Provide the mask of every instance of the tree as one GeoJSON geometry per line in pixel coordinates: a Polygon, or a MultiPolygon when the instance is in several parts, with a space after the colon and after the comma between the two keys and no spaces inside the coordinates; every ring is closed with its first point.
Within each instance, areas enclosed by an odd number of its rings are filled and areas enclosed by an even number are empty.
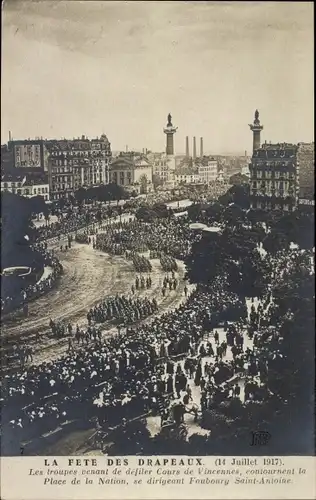
{"type": "Polygon", "coordinates": [[[43,196],[38,195],[33,197],[29,198],[30,206],[30,208],[33,214],[38,214],[43,213],[45,217],[46,216],[48,215],[48,208],[43,196]]]}
{"type": "Polygon", "coordinates": [[[188,207],[187,210],[189,219],[194,222],[200,221],[207,213],[207,212],[209,205],[208,205],[204,203],[194,203],[188,207]]]}
{"type": "Polygon", "coordinates": [[[162,428],[159,433],[159,434],[154,437],[151,442],[151,453],[155,455],[163,454],[162,455],[170,454],[184,455],[188,453],[189,446],[187,440],[188,431],[185,424],[181,424],[179,427],[173,426],[169,428],[162,428]]]}
{"type": "Polygon", "coordinates": [[[153,210],[147,207],[140,207],[136,212],[136,214],[135,215],[138,220],[142,220],[145,222],[151,222],[158,217],[156,212],[153,210]]]}
{"type": "Polygon", "coordinates": [[[148,179],[146,175],[144,174],[142,174],[139,180],[140,184],[140,194],[144,194],[147,193],[148,183],[148,179]]]}
{"type": "Polygon", "coordinates": [[[136,420],[128,423],[120,427],[118,431],[115,433],[115,437],[114,442],[111,446],[107,451],[109,455],[127,455],[146,454],[147,451],[150,444],[150,434],[146,426],[146,420],[142,419],[143,420],[136,420]]]}
{"type": "Polygon", "coordinates": [[[235,226],[243,221],[246,217],[244,212],[240,206],[234,203],[232,203],[224,209],[223,214],[223,218],[229,226],[235,226]]]}
{"type": "Polygon", "coordinates": [[[152,209],[156,214],[158,218],[166,218],[169,216],[169,212],[166,204],[162,203],[158,203],[158,204],[153,205],[152,209]]]}
{"type": "Polygon", "coordinates": [[[292,233],[291,231],[292,241],[297,244],[298,244],[300,248],[305,249],[311,249],[315,246],[314,237],[314,213],[297,213],[297,217],[293,226],[292,233]]]}
{"type": "Polygon", "coordinates": [[[223,211],[223,207],[219,202],[215,202],[208,205],[206,209],[206,214],[210,222],[220,222],[223,211]]]}
{"type": "Polygon", "coordinates": [[[163,181],[160,176],[159,176],[155,174],[154,174],[152,178],[153,182],[154,189],[156,189],[158,187],[163,185],[163,181]]]}
{"type": "Polygon", "coordinates": [[[266,236],[263,240],[263,248],[269,253],[273,255],[275,255],[279,252],[283,251],[289,248],[289,242],[286,235],[283,233],[274,230],[269,233],[266,236]]]}
{"type": "MultiPolygon", "coordinates": [[[[31,219],[34,208],[34,204],[30,198],[25,198],[5,191],[2,195],[2,212],[1,227],[3,236],[1,252],[1,265],[2,269],[9,267],[18,266],[39,267],[43,265],[43,259],[41,255],[31,247],[31,243],[36,239],[36,231],[31,219]]],[[[3,295],[7,294],[9,289],[12,289],[9,278],[3,285],[3,295]]],[[[16,285],[13,282],[13,287],[16,285]]]]}
{"type": "Polygon", "coordinates": [[[249,189],[249,185],[233,185],[223,196],[219,197],[219,202],[223,205],[227,206],[231,203],[233,203],[244,209],[249,209],[249,195],[250,197],[249,189]]]}
{"type": "Polygon", "coordinates": [[[212,241],[202,238],[202,239],[193,243],[190,255],[186,258],[187,272],[187,276],[191,282],[209,285],[218,274],[221,271],[225,268],[226,260],[227,260],[219,239],[212,241]]]}

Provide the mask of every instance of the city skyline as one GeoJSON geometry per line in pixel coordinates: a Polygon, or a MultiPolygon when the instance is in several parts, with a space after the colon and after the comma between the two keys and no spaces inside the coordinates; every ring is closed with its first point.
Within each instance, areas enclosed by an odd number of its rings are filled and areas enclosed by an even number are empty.
{"type": "Polygon", "coordinates": [[[252,122],[255,109],[259,109],[261,122],[264,126],[262,141],[283,142],[308,142],[313,140],[313,27],[312,4],[308,2],[287,4],[255,2],[248,3],[210,2],[193,3],[157,2],[15,2],[6,3],[3,12],[2,77],[2,143],[7,142],[10,129],[15,140],[39,136],[50,138],[107,135],[114,150],[140,150],[147,148],[157,152],[165,150],[165,137],[163,131],[169,111],[178,130],[175,139],[175,154],[185,153],[185,136],[190,136],[190,151],[193,136],[204,138],[204,153],[221,154],[251,152],[252,135],[247,124],[252,122]]]}

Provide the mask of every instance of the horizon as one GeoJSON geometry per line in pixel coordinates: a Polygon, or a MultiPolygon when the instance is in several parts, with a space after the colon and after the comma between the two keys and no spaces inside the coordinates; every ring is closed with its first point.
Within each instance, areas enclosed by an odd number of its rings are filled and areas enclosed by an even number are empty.
{"type": "Polygon", "coordinates": [[[2,67],[2,128],[1,143],[7,143],[9,131],[21,139],[32,137],[74,138],[83,135],[90,137],[106,134],[114,151],[137,150],[165,151],[164,129],[169,111],[178,130],[175,136],[175,155],[185,149],[185,137],[190,136],[190,153],[192,149],[192,136],[203,137],[205,154],[229,156],[241,156],[252,151],[252,134],[248,125],[253,122],[255,109],[259,110],[263,127],[262,142],[314,142],[313,7],[312,3],[250,2],[184,2],[80,2],[18,1],[3,4],[2,67]]]}

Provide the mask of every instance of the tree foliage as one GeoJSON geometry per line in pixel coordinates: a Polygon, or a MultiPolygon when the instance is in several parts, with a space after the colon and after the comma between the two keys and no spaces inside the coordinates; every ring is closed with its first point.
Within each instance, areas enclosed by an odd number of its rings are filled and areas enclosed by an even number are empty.
{"type": "Polygon", "coordinates": [[[2,268],[19,265],[29,265],[35,255],[30,247],[30,243],[34,239],[35,235],[34,229],[32,225],[32,215],[34,212],[34,204],[33,199],[25,198],[9,192],[3,192],[2,197],[1,229],[3,234],[1,253],[1,264],[2,268]]]}
{"type": "Polygon", "coordinates": [[[109,184],[86,188],[80,188],[73,194],[77,202],[99,201],[104,202],[119,200],[124,199],[128,199],[129,195],[123,187],[115,183],[111,183],[109,184]]]}

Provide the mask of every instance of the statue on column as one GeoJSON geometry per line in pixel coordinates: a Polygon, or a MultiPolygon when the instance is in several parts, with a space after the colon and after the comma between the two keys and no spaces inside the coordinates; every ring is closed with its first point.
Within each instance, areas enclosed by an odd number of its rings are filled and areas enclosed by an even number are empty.
{"type": "Polygon", "coordinates": [[[168,121],[167,126],[172,126],[172,122],[171,121],[172,117],[170,113],[168,115],[168,121]]]}
{"type": "Polygon", "coordinates": [[[256,123],[260,123],[259,118],[259,112],[257,109],[255,112],[255,118],[254,122],[256,123]]]}

